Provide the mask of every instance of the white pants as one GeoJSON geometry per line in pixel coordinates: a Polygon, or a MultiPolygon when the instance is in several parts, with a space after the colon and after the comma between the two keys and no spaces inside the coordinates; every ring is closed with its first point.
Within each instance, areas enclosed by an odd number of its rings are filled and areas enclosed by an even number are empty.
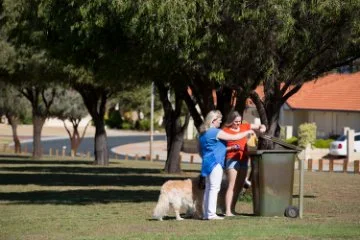
{"type": "Polygon", "coordinates": [[[217,164],[210,174],[206,178],[206,185],[204,195],[204,203],[203,201],[204,214],[203,218],[206,219],[210,219],[216,216],[217,203],[218,193],[220,189],[222,180],[223,173],[223,169],[220,164],[217,164]]]}

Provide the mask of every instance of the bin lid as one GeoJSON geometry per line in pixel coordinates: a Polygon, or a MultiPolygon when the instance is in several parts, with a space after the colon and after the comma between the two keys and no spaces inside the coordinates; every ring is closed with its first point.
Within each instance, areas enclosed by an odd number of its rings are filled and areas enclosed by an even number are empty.
{"type": "Polygon", "coordinates": [[[289,154],[289,153],[293,154],[297,154],[298,152],[297,150],[287,149],[275,149],[271,150],[253,150],[248,152],[248,155],[252,156],[259,155],[263,155],[265,153],[283,154],[289,154]]]}
{"type": "Polygon", "coordinates": [[[299,147],[292,144],[290,144],[280,139],[269,135],[263,134],[259,135],[259,137],[260,137],[267,140],[271,141],[284,147],[288,149],[294,150],[298,152],[302,151],[303,149],[299,147]]]}

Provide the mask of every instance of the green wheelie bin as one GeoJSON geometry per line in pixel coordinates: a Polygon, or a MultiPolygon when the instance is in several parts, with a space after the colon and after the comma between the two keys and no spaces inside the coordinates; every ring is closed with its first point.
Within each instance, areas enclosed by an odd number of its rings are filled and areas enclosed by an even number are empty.
{"type": "Polygon", "coordinates": [[[298,210],[292,206],[292,200],[294,176],[294,167],[295,157],[298,152],[297,150],[279,149],[281,150],[257,150],[249,152],[252,159],[252,185],[253,201],[254,215],[259,216],[281,216],[288,215],[290,208],[291,217],[297,217],[298,210]]]}

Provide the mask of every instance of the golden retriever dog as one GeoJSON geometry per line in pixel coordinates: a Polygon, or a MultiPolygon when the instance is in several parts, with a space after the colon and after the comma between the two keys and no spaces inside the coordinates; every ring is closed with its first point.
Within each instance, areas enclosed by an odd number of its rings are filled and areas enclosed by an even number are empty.
{"type": "MultiPolygon", "coordinates": [[[[203,209],[202,209],[204,190],[200,186],[200,177],[190,179],[182,180],[169,180],[164,183],[161,188],[159,198],[156,206],[153,212],[153,218],[162,221],[164,216],[166,216],[171,206],[175,210],[176,220],[181,220],[185,219],[180,216],[180,210],[183,209],[187,211],[186,214],[187,216],[191,216],[198,219],[201,219],[203,215],[203,209]]],[[[223,179],[223,182],[219,194],[218,201],[218,205],[224,213],[225,207],[225,196],[227,181],[223,179]]]]}

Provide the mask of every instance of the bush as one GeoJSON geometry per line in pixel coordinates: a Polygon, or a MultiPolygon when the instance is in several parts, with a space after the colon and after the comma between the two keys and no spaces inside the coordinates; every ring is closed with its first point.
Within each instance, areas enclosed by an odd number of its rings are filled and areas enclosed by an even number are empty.
{"type": "Polygon", "coordinates": [[[299,138],[298,142],[298,146],[305,148],[308,143],[310,143],[312,146],[315,142],[316,138],[316,124],[314,123],[303,123],[305,124],[301,124],[298,129],[298,138],[299,138]]]}
{"type": "Polygon", "coordinates": [[[146,119],[145,119],[138,121],[137,128],[137,129],[142,131],[146,131],[150,130],[150,121],[146,119]]]}
{"type": "Polygon", "coordinates": [[[131,123],[127,121],[123,121],[121,128],[125,130],[133,129],[132,128],[132,123],[131,123]]]}
{"type": "Polygon", "coordinates": [[[123,120],[122,119],[120,112],[116,110],[112,110],[114,111],[109,111],[108,119],[105,120],[105,124],[110,128],[113,128],[120,129],[122,125],[123,120]]]}
{"type": "Polygon", "coordinates": [[[281,126],[280,129],[280,134],[279,138],[283,140],[285,140],[285,127],[281,126]]]}
{"type": "Polygon", "coordinates": [[[286,142],[290,144],[295,145],[297,146],[298,144],[298,138],[294,136],[290,138],[285,140],[286,142]]]}
{"type": "Polygon", "coordinates": [[[319,148],[321,148],[326,149],[330,147],[330,143],[335,140],[333,139],[316,139],[314,143],[314,147],[319,148]]]}
{"type": "Polygon", "coordinates": [[[29,125],[32,124],[32,117],[31,115],[29,116],[21,116],[20,118],[20,122],[21,124],[25,124],[29,125]]]}

